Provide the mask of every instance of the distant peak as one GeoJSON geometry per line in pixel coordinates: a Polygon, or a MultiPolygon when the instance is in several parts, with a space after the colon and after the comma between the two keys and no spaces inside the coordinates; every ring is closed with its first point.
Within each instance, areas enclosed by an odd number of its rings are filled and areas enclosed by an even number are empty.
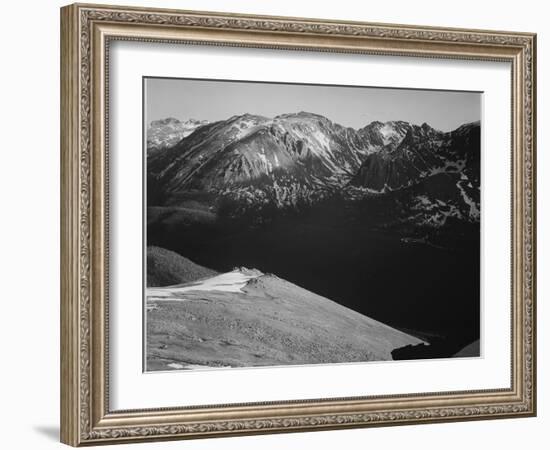
{"type": "Polygon", "coordinates": [[[365,128],[369,129],[376,128],[381,128],[386,126],[395,127],[407,127],[410,125],[408,122],[399,120],[392,120],[384,122],[376,120],[371,122],[364,127],[365,128]]]}
{"type": "Polygon", "coordinates": [[[394,120],[386,122],[386,124],[391,124],[397,126],[409,126],[410,124],[410,123],[405,121],[399,120],[394,120]]]}
{"type": "Polygon", "coordinates": [[[203,124],[209,122],[206,120],[198,120],[193,118],[187,119],[189,120],[184,121],[185,123],[196,124],[203,124]]]}
{"type": "Polygon", "coordinates": [[[263,121],[268,120],[268,118],[264,116],[252,114],[250,113],[243,113],[245,114],[240,114],[232,116],[228,119],[227,118],[227,122],[234,122],[246,120],[263,121]]]}
{"type": "Polygon", "coordinates": [[[430,134],[439,132],[440,131],[430,125],[426,122],[423,122],[420,126],[418,125],[412,125],[410,130],[414,133],[419,133],[430,134]]]}
{"type": "Polygon", "coordinates": [[[373,121],[366,125],[366,127],[380,127],[384,125],[384,123],[380,121],[376,120],[377,121],[373,121]]]}
{"type": "Polygon", "coordinates": [[[182,123],[177,119],[173,117],[167,117],[169,118],[160,119],[152,121],[150,125],[153,126],[161,126],[171,124],[177,124],[182,123]]]}
{"type": "Polygon", "coordinates": [[[312,119],[330,121],[329,119],[324,116],[320,114],[310,112],[306,111],[298,111],[300,112],[291,113],[287,113],[276,116],[275,119],[291,119],[295,118],[299,119],[308,118],[312,119]]]}
{"type": "Polygon", "coordinates": [[[471,122],[462,124],[462,125],[455,129],[458,130],[467,128],[478,127],[480,126],[480,122],[479,120],[471,122]]]}
{"type": "Polygon", "coordinates": [[[185,120],[180,120],[176,118],[172,117],[151,121],[150,126],[153,127],[160,127],[170,125],[192,125],[194,126],[203,125],[209,122],[206,120],[199,120],[192,118],[185,120]]]}

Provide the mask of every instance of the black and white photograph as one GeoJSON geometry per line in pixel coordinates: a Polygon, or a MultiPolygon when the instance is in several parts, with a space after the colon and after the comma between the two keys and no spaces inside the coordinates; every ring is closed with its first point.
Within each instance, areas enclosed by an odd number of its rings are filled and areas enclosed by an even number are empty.
{"type": "Polygon", "coordinates": [[[480,265],[482,92],[415,89],[144,77],[143,82],[143,175],[144,371],[163,371],[473,357],[481,356],[480,327],[480,265]]]}

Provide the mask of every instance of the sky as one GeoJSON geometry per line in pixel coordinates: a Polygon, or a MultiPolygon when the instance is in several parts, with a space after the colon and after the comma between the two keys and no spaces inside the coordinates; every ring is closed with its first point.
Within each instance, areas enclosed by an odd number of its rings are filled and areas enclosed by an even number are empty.
{"type": "Polygon", "coordinates": [[[425,122],[439,130],[450,131],[465,123],[481,120],[482,93],[475,92],[356,87],[250,82],[220,81],[187,79],[145,78],[145,122],[172,117],[182,120],[191,119],[213,121],[224,120],[232,116],[247,113],[265,116],[271,118],[281,114],[304,111],[320,114],[341,125],[358,129],[374,121],[402,120],[419,125],[425,122]]]}

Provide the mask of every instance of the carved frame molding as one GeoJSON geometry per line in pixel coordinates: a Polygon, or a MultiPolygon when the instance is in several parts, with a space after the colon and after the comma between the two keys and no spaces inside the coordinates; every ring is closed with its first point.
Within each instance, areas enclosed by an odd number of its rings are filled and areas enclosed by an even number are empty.
{"type": "Polygon", "coordinates": [[[73,446],[143,440],[299,431],[380,425],[531,416],[536,413],[535,270],[536,220],[535,205],[535,99],[536,38],[534,34],[334,21],[74,4],[61,9],[61,109],[62,223],[61,274],[61,372],[61,439],[73,446]],[[512,388],[480,391],[414,394],[399,396],[262,403],[203,407],[113,412],[108,409],[108,310],[107,287],[108,171],[108,122],[107,99],[109,43],[115,39],[316,51],[509,61],[512,67],[512,255],[512,388]]]}

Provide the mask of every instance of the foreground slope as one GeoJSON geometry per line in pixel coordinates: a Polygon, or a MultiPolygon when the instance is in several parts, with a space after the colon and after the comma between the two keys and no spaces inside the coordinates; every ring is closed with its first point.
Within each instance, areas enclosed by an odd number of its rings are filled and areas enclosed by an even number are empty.
{"type": "Polygon", "coordinates": [[[391,350],[410,344],[419,344],[420,340],[376,321],[273,275],[265,275],[260,272],[241,268],[212,278],[182,285],[148,289],[147,340],[147,370],[165,370],[204,367],[242,367],[276,365],[352,362],[380,360],[391,360],[391,350]]]}
{"type": "Polygon", "coordinates": [[[198,279],[210,277],[217,275],[215,271],[201,266],[182,256],[175,252],[156,246],[147,246],[147,286],[150,287],[171,285],[190,282],[198,279]]]}

